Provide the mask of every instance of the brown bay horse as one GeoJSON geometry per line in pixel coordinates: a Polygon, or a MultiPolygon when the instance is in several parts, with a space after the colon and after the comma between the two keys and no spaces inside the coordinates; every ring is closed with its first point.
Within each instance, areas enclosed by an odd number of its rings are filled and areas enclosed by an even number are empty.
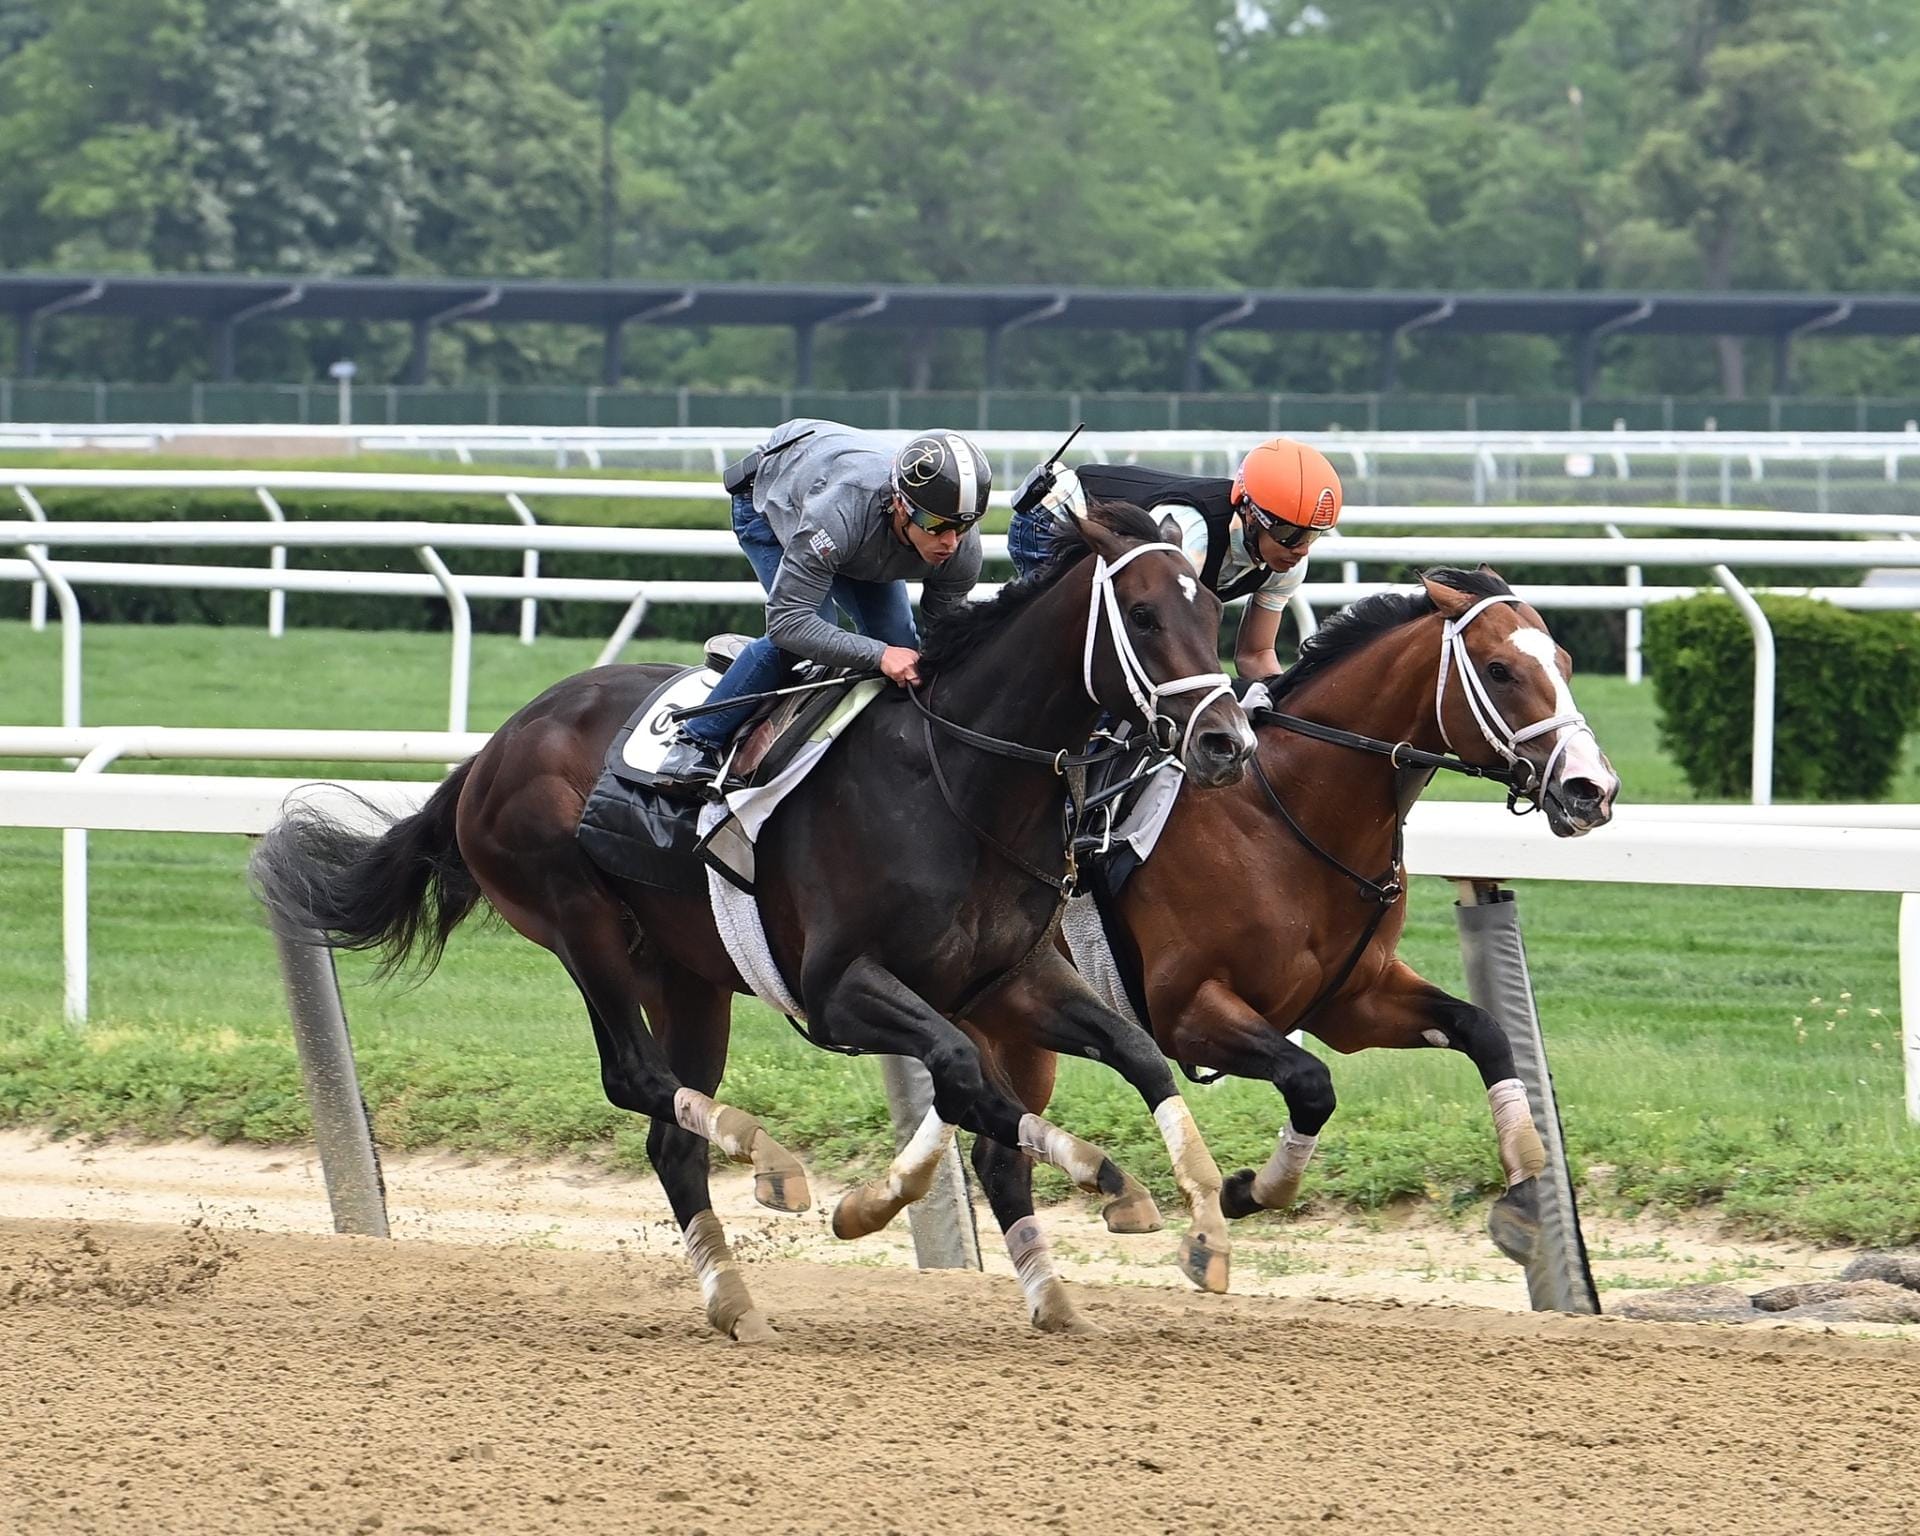
{"type": "MultiPolygon", "coordinates": [[[[767,824],[757,847],[758,893],[769,951],[820,1044],[919,1058],[933,1078],[934,1110],[895,1166],[892,1187],[843,1200],[835,1224],[849,1235],[873,1229],[926,1187],[955,1125],[1060,1166],[1080,1189],[1108,1196],[1115,1224],[1142,1223],[1153,1202],[1100,1152],[1017,1102],[988,1071],[975,1040],[1096,1058],[1118,1069],[1154,1112],[1194,1218],[1179,1263],[1196,1285],[1224,1290],[1229,1260],[1219,1174],[1154,1043],[1096,998],[1050,945],[1067,854],[1062,768],[1106,710],[1136,720],[1177,753],[1196,786],[1234,783],[1253,748],[1253,733],[1217,666],[1218,600],[1196,587],[1184,557],[1137,508],[1092,507],[1051,567],[939,627],[922,656],[923,693],[883,692],[767,824]]],[[[556,955],[587,1004],[609,1101],[652,1119],[647,1148],[682,1230],[713,1326],[743,1341],[772,1336],[739,1275],[708,1196],[708,1143],[755,1167],[757,1197],[779,1210],[807,1207],[805,1173],[752,1116],[715,1100],[728,1049],[731,995],[749,990],[720,939],[708,902],[614,879],[588,861],[574,834],[612,738],[671,668],[614,665],[566,679],[520,710],[414,814],[371,836],[312,807],[296,808],[259,846],[252,865],[259,893],[285,921],[318,931],[330,944],[435,964],[452,929],[484,899],[520,934],[556,955]]],[[[1012,1219],[1006,1238],[1037,1314],[1066,1307],[1035,1224],[1012,1219]]]]}
{"type": "MultiPolygon", "coordinates": [[[[1509,1190],[1495,1205],[1491,1229],[1504,1252],[1523,1263],[1538,1233],[1534,1182],[1545,1158],[1505,1036],[1489,1014],[1427,982],[1395,955],[1407,908],[1398,848],[1403,817],[1433,770],[1395,765],[1391,744],[1458,759],[1519,781],[1560,836],[1578,835],[1607,822],[1619,782],[1570,698],[1570,663],[1537,614],[1487,569],[1427,573],[1421,594],[1371,596],[1332,617],[1304,646],[1298,663],[1268,688],[1272,710],[1377,741],[1373,753],[1289,729],[1248,699],[1259,742],[1253,768],[1239,786],[1212,794],[1181,793],[1150,857],[1119,892],[1117,912],[1139,955],[1149,1026],[1160,1050],[1184,1066],[1274,1083],[1289,1113],[1270,1162],[1227,1180],[1224,1208],[1231,1217],[1290,1207],[1335,1098],[1327,1065],[1287,1037],[1300,1027],[1343,1054],[1371,1048],[1445,1048],[1467,1055],[1486,1086],[1509,1190]]],[[[973,1163],[1001,1225],[1032,1216],[1032,1159],[1009,1143],[977,1138],[973,1163]]],[[[989,1059],[1013,1092],[1038,1112],[1052,1096],[1055,1058],[1021,1041],[990,1040],[989,1059]]],[[[1054,1325],[1071,1326],[1070,1305],[1054,1325]]]]}

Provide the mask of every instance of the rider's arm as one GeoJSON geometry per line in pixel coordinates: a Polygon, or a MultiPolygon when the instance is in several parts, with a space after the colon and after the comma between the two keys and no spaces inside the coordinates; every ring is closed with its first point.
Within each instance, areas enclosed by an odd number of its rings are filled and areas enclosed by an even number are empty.
{"type": "Polygon", "coordinates": [[[1205,518],[1198,509],[1179,503],[1166,503],[1155,509],[1153,514],[1157,520],[1170,520],[1175,524],[1178,534],[1177,541],[1197,572],[1204,571],[1209,547],[1209,536],[1205,518]]]}
{"type": "Polygon", "coordinates": [[[838,541],[846,536],[802,522],[785,546],[781,564],[767,599],[766,635],[783,651],[832,666],[876,670],[886,646],[879,640],[845,630],[821,617],[818,611],[827,598],[842,554],[838,541]]]}
{"type": "Polygon", "coordinates": [[[1278,674],[1282,669],[1275,650],[1282,616],[1288,602],[1304,582],[1308,561],[1303,558],[1291,571],[1275,573],[1249,597],[1236,637],[1235,658],[1236,669],[1241,677],[1262,680],[1278,674]]]}

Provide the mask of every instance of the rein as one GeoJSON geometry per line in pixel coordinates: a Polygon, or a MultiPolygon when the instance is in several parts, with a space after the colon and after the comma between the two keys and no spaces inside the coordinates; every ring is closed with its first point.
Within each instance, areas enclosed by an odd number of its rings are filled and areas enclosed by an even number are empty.
{"type": "MultiPolygon", "coordinates": [[[[1123,750],[1109,738],[1077,754],[1065,748],[1050,751],[976,731],[937,713],[932,706],[933,683],[924,688],[911,687],[906,691],[921,714],[929,762],[944,804],[961,825],[1013,866],[1066,899],[1078,892],[1078,859],[1075,844],[1090,809],[1085,794],[1085,769],[1123,750]],[[1065,832],[1066,864],[1064,874],[1052,875],[981,827],[959,804],[941,765],[934,732],[936,728],[979,750],[1015,761],[1045,765],[1067,782],[1068,802],[1065,832]]],[[[1232,683],[1223,671],[1201,674],[1155,683],[1136,653],[1122,623],[1113,577],[1137,557],[1156,551],[1173,555],[1186,566],[1186,554],[1171,543],[1153,542],[1137,545],[1111,563],[1094,553],[1081,681],[1091,703],[1103,703],[1093,685],[1093,665],[1103,615],[1126,688],[1145,720],[1149,738],[1165,752],[1173,752],[1175,724],[1159,710],[1161,697],[1208,689],[1206,695],[1191,711],[1178,748],[1184,754],[1200,715],[1221,699],[1233,700],[1232,683]]]]}
{"type": "MultiPolygon", "coordinates": [[[[1257,701],[1252,690],[1244,702],[1251,720],[1326,743],[1386,757],[1396,769],[1453,772],[1506,785],[1509,811],[1521,816],[1543,808],[1539,796],[1573,732],[1556,744],[1545,768],[1538,771],[1514,749],[1527,741],[1567,725],[1592,732],[1579,712],[1552,716],[1516,731],[1507,725],[1471,664],[1465,648],[1464,631],[1473,620],[1497,602],[1519,603],[1517,596],[1501,595],[1482,599],[1458,619],[1444,622],[1435,701],[1442,738],[1455,755],[1434,753],[1400,742],[1365,736],[1277,710],[1257,701]],[[1444,728],[1444,700],[1449,671],[1456,668],[1472,715],[1489,743],[1505,760],[1506,767],[1477,766],[1459,758],[1444,728]]],[[[1288,1032],[1303,1029],[1348,981],[1390,910],[1404,895],[1404,854],[1406,799],[1397,803],[1390,868],[1377,881],[1360,874],[1313,840],[1289,811],[1266,774],[1256,752],[1250,765],[1267,799],[1300,845],[1355,885],[1358,896],[1375,904],[1373,911],[1342,967],[1288,1027],[1288,1032]]],[[[1201,1070],[1183,1063],[1182,1070],[1194,1082],[1209,1083],[1226,1074],[1201,1075],[1201,1070]]]]}

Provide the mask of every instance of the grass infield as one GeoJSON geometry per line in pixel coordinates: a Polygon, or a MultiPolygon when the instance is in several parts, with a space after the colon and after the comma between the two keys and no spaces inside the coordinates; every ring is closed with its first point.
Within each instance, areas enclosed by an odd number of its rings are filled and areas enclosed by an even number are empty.
{"type": "MultiPolygon", "coordinates": [[[[1569,1142],[1593,1202],[1679,1214],[1707,1206],[1755,1234],[1877,1244],[1920,1241],[1920,1134],[1903,1119],[1893,896],[1535,883],[1519,894],[1569,1142]]],[[[303,1138],[308,1127],[271,944],[244,884],[241,840],[181,835],[96,834],[92,840],[92,1025],[76,1033],[61,1023],[59,834],[0,829],[0,1121],[74,1131],[277,1141],[303,1138]]],[[[502,928],[475,922],[456,935],[440,971],[418,988],[364,986],[367,964],[344,956],[341,968],[366,1091],[383,1143],[534,1153],[593,1150],[641,1166],[645,1124],[605,1103],[584,1011],[555,961],[502,928]]],[[[259,631],[100,626],[87,632],[87,719],[182,725],[417,727],[445,717],[446,636],[297,630],[272,643],[259,631]]],[[[1486,1104],[1469,1063],[1450,1052],[1370,1053],[1332,1061],[1340,1105],[1307,1183],[1309,1198],[1369,1209],[1412,1197],[1467,1211],[1499,1182],[1486,1104]]],[[[889,1132],[875,1065],[814,1052],[756,1002],[738,1001],[727,1098],[757,1113],[829,1178],[881,1159],[889,1132]]],[[[1109,1071],[1070,1062],[1056,1102],[1058,1118],[1168,1193],[1164,1152],[1145,1109],[1109,1071]]],[[[1581,678],[1575,688],[1635,800],[1689,799],[1676,768],[1657,750],[1650,694],[1612,678],[1581,678]]],[[[477,637],[472,720],[493,724],[553,680],[592,662],[592,642],[477,637]]],[[[1224,1169],[1263,1160],[1284,1115],[1276,1093],[1254,1083],[1187,1090],[1224,1169]]],[[[58,636],[0,622],[0,718],[12,724],[57,720],[58,636]]],[[[1448,886],[1417,881],[1404,954],[1440,985],[1463,986],[1448,886]]],[[[364,767],[140,764],[125,771],[400,773],[364,767]]],[[[1910,800],[1920,788],[1911,759],[1894,790],[1910,800]]],[[[690,655],[690,648],[656,645],[630,655],[690,655]]],[[[1482,787],[1448,782],[1432,792],[1475,795],[1482,787]]]]}

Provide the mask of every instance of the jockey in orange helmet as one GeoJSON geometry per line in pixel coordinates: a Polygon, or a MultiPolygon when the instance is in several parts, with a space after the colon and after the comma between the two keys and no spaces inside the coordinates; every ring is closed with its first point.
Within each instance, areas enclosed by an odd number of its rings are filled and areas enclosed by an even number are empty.
{"type": "Polygon", "coordinates": [[[1193,562],[1203,584],[1224,599],[1249,598],[1234,645],[1236,666],[1243,677],[1260,681],[1282,670],[1274,650],[1283,610],[1305,579],[1310,545],[1338,520],[1344,497],[1338,475],[1318,449],[1278,436],[1250,450],[1231,479],[1185,475],[1139,465],[1087,465],[1072,471],[1056,464],[1041,466],[1015,494],[1016,513],[1009,529],[1009,552],[1023,577],[1046,561],[1056,512],[1076,497],[1133,502],[1173,525],[1170,531],[1193,562]]]}

